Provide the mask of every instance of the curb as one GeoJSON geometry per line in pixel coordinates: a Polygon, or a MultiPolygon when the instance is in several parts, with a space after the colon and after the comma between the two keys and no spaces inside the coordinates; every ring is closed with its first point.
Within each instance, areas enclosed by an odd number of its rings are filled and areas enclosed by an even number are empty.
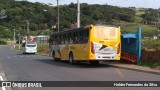
{"type": "MultiPolygon", "coordinates": [[[[107,65],[111,66],[112,67],[124,69],[136,71],[148,73],[153,74],[160,75],[160,70],[155,70],[148,67],[145,67],[141,66],[142,68],[146,68],[146,70],[142,69],[134,68],[134,67],[132,68],[133,67],[122,66],[115,64],[116,65],[107,63],[107,65]]],[[[48,56],[50,56],[46,54],[36,53],[36,55],[48,56]]],[[[135,67],[137,67],[139,66],[135,65],[135,67]]],[[[120,62],[119,64],[121,64],[120,62]]],[[[124,63],[124,65],[125,65],[125,64],[124,63]]]]}
{"type": "Polygon", "coordinates": [[[149,68],[146,70],[140,69],[128,67],[115,65],[108,64],[111,66],[117,68],[125,69],[130,70],[142,72],[153,74],[160,75],[160,70],[157,70],[151,69],[148,67],[141,67],[144,68],[149,68]]]}

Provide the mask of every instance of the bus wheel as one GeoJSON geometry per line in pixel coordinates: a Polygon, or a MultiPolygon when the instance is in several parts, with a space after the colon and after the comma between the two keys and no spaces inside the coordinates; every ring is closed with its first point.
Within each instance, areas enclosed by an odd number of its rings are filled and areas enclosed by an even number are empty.
{"type": "Polygon", "coordinates": [[[91,65],[98,65],[99,63],[99,61],[89,61],[91,65]]]}
{"type": "Polygon", "coordinates": [[[74,64],[74,60],[73,55],[71,52],[69,55],[69,63],[73,65],[74,64]]]}
{"type": "Polygon", "coordinates": [[[53,50],[52,57],[54,61],[56,61],[55,54],[55,52],[53,50]]]}

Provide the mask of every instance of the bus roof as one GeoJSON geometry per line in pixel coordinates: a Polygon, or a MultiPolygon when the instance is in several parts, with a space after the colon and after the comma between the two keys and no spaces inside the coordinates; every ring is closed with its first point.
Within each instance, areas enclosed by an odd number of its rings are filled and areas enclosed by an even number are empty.
{"type": "MultiPolygon", "coordinates": [[[[74,32],[81,31],[86,29],[91,28],[92,24],[90,25],[88,25],[84,27],[74,29],[70,29],[58,32],[53,32],[51,35],[61,34],[74,32]]],[[[114,27],[118,28],[120,26],[116,25],[105,25],[97,24],[93,26],[101,26],[110,27],[114,27]]]]}
{"type": "Polygon", "coordinates": [[[110,27],[114,27],[118,28],[120,26],[118,25],[105,25],[97,24],[93,26],[101,26],[110,27]]]}

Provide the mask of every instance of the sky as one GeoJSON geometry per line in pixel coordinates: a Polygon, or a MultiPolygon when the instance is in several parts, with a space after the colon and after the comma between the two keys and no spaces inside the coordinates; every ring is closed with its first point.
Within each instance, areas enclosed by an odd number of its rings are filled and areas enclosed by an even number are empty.
{"type": "MultiPolygon", "coordinates": [[[[106,4],[115,6],[128,7],[135,7],[142,8],[140,7],[147,8],[152,8],[156,9],[160,8],[160,0],[79,0],[81,4],[82,3],[95,4],[106,4]]],[[[50,3],[54,5],[55,7],[57,3],[57,0],[28,0],[26,1],[35,2],[39,2],[47,4],[50,3]]],[[[75,3],[78,1],[76,0],[59,0],[59,4],[62,5],[66,4],[70,4],[71,2],[75,3]]]]}

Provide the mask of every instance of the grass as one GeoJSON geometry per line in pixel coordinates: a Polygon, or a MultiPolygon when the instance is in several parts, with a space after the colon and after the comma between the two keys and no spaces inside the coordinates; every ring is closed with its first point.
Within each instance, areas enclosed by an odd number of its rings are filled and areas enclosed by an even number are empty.
{"type": "Polygon", "coordinates": [[[158,68],[159,70],[160,66],[160,63],[156,62],[142,62],[138,65],[143,66],[144,66],[152,68],[158,68]]]}
{"type": "Polygon", "coordinates": [[[22,49],[21,46],[19,50],[19,45],[15,45],[15,49],[13,46],[13,49],[17,51],[22,49]]]}
{"type": "Polygon", "coordinates": [[[14,49],[17,50],[19,50],[19,47],[16,45],[14,49]]]}
{"type": "Polygon", "coordinates": [[[147,40],[144,39],[142,43],[142,49],[147,50],[160,51],[160,40],[158,39],[155,40],[151,39],[145,39],[147,40]]]}
{"type": "Polygon", "coordinates": [[[116,25],[121,25],[121,30],[122,34],[131,33],[136,33],[137,29],[137,27],[141,27],[142,29],[142,37],[154,37],[152,36],[157,35],[158,31],[157,27],[152,25],[147,25],[140,23],[142,19],[143,18],[141,18],[137,16],[136,17],[136,23],[131,22],[127,22],[121,21],[117,22],[116,20],[113,20],[113,23],[116,25]]]}
{"type": "Polygon", "coordinates": [[[37,51],[38,53],[45,54],[49,54],[49,49],[48,44],[38,44],[37,51]]]}
{"type": "Polygon", "coordinates": [[[145,9],[141,8],[136,8],[135,11],[137,16],[139,16],[143,14],[145,14],[145,9]]]}
{"type": "Polygon", "coordinates": [[[157,34],[158,33],[158,29],[154,26],[146,25],[138,23],[122,23],[121,27],[122,26],[121,28],[122,30],[123,35],[125,33],[136,33],[137,29],[137,27],[141,27],[142,29],[142,37],[151,37],[157,34]]]}
{"type": "Polygon", "coordinates": [[[6,45],[7,43],[7,39],[4,39],[0,38],[0,45],[6,45]]]}
{"type": "Polygon", "coordinates": [[[135,17],[135,22],[137,23],[141,23],[143,19],[142,17],[136,16],[135,17]]]}

